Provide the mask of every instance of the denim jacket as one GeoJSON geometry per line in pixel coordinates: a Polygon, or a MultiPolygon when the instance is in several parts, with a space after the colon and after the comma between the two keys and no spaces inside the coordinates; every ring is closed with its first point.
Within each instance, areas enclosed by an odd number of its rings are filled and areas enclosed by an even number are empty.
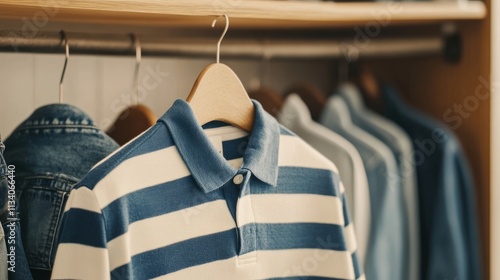
{"type": "Polygon", "coordinates": [[[74,184],[89,171],[91,167],[118,148],[118,144],[96,127],[90,117],[76,107],[65,104],[53,104],[39,108],[15,129],[13,133],[4,141],[7,148],[4,155],[7,162],[16,167],[16,193],[19,207],[22,238],[29,265],[35,279],[48,279],[53,265],[59,228],[66,201],[74,184]]]}

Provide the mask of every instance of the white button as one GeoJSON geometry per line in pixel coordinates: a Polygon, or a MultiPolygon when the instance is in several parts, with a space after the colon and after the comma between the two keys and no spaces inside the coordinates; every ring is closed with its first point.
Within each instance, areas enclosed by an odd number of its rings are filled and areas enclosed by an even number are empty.
{"type": "Polygon", "coordinates": [[[244,178],[242,174],[237,174],[233,179],[233,183],[237,185],[241,184],[242,183],[244,178]]]}

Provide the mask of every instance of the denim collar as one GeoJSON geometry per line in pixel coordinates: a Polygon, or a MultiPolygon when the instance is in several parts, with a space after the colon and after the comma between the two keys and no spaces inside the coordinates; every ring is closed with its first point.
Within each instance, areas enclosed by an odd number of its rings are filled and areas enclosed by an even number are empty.
{"type": "MultiPolygon", "coordinates": [[[[239,172],[229,165],[227,161],[212,146],[209,139],[197,122],[189,104],[183,100],[178,99],[172,106],[160,119],[169,129],[174,142],[180,154],[195,180],[205,193],[218,189],[234,177],[239,172]]],[[[271,186],[277,186],[280,127],[276,120],[263,110],[261,105],[252,99],[255,110],[255,116],[253,129],[249,137],[249,141],[243,156],[243,163],[241,169],[248,170],[261,181],[271,186]]]]}
{"type": "Polygon", "coordinates": [[[41,133],[59,133],[63,131],[67,133],[75,132],[78,133],[100,133],[100,130],[95,126],[93,121],[87,114],[77,107],[67,104],[50,104],[38,108],[24,121],[18,126],[13,134],[20,133],[40,132],[41,133]]]}
{"type": "Polygon", "coordinates": [[[402,99],[396,92],[394,88],[390,86],[385,85],[381,87],[381,91],[383,95],[385,106],[386,111],[394,111],[399,109],[400,107],[404,112],[408,109],[407,105],[402,99]]]}

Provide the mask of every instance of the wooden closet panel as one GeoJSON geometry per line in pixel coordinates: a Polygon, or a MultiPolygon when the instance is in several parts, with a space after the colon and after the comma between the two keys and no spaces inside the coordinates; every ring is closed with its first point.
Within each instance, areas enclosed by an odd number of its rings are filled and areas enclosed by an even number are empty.
{"type": "Polygon", "coordinates": [[[97,23],[107,25],[113,24],[126,25],[202,27],[206,28],[211,20],[207,18],[216,15],[226,14],[231,17],[232,28],[253,29],[257,27],[266,29],[270,26],[289,29],[318,28],[324,28],[344,26],[353,26],[376,20],[381,16],[390,16],[392,24],[432,22],[461,19],[475,19],[482,18],[486,12],[483,4],[476,1],[464,4],[450,2],[430,3],[331,3],[308,1],[235,1],[189,0],[180,1],[174,0],[145,0],[141,1],[133,0],[89,0],[71,1],[63,0],[55,1],[33,0],[0,0],[0,22],[17,21],[25,17],[30,18],[36,13],[45,12],[52,21],[63,23],[97,23]]]}
{"type": "Polygon", "coordinates": [[[483,268],[485,279],[489,279],[490,255],[490,115],[490,16],[485,20],[458,24],[458,28],[463,37],[464,47],[463,56],[460,62],[456,64],[446,63],[441,57],[427,58],[380,59],[367,62],[381,80],[391,81],[399,88],[407,101],[415,107],[431,115],[436,119],[455,127],[454,131],[459,138],[464,148],[472,169],[475,183],[482,248],[483,268]],[[452,111],[456,105],[465,107],[460,127],[456,120],[450,121],[449,116],[460,116],[452,111]],[[480,93],[484,100],[479,100],[476,96],[476,89],[480,93]],[[479,103],[475,109],[475,100],[479,103]],[[463,105],[468,101],[470,105],[463,105]]]}

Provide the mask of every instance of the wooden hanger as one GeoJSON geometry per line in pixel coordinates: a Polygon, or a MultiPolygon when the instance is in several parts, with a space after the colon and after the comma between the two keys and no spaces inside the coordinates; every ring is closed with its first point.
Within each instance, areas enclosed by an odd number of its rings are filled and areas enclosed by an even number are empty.
{"type": "Polygon", "coordinates": [[[339,76],[338,87],[340,87],[346,83],[354,83],[358,88],[367,107],[374,111],[381,113],[383,110],[383,103],[378,82],[370,68],[364,66],[360,66],[357,55],[353,57],[347,50],[344,50],[344,56],[347,60],[338,62],[339,67],[338,72],[339,76]]]}
{"type": "Polygon", "coordinates": [[[327,98],[325,94],[316,86],[310,83],[303,82],[305,83],[299,83],[292,86],[285,91],[284,95],[287,96],[291,94],[291,93],[295,93],[300,96],[303,101],[307,106],[310,112],[311,112],[311,116],[313,120],[318,121],[321,115],[323,109],[327,102],[327,98]]]}
{"type": "Polygon", "coordinates": [[[122,112],[106,132],[106,133],[120,145],[123,145],[131,140],[149,128],[157,122],[157,118],[151,109],[138,103],[138,86],[139,72],[141,60],[141,48],[139,40],[133,33],[132,36],[136,49],[136,62],[134,74],[134,85],[136,100],[136,104],[128,107],[122,112]]]}
{"type": "Polygon", "coordinates": [[[261,103],[263,108],[270,114],[276,118],[279,114],[284,102],[283,97],[276,91],[270,88],[261,86],[259,88],[249,92],[249,97],[255,99],[261,103]]]}
{"type": "Polygon", "coordinates": [[[157,118],[151,109],[143,105],[139,104],[138,105],[134,105],[127,108],[121,113],[115,121],[106,132],[106,133],[120,145],[123,145],[131,140],[143,132],[156,123],[157,118]]]}
{"type": "Polygon", "coordinates": [[[59,85],[59,103],[63,103],[63,89],[64,83],[63,85],[66,70],[69,58],[69,44],[68,39],[63,29],[60,33],[61,33],[65,46],[65,62],[63,68],[59,85]]]}
{"type": "Polygon", "coordinates": [[[357,79],[357,83],[359,87],[366,105],[371,109],[379,113],[383,111],[383,99],[380,92],[379,84],[373,73],[370,68],[363,67],[359,73],[357,79]]]}
{"type": "MultiPolygon", "coordinates": [[[[217,120],[225,122],[249,132],[252,130],[254,119],[254,106],[239,78],[228,66],[219,62],[220,58],[220,44],[228,29],[229,20],[225,14],[226,24],[225,29],[217,44],[217,62],[206,67],[198,77],[187,99],[194,113],[196,119],[201,126],[211,121],[217,120]]],[[[215,26],[216,19],[211,26],[215,26]]]]}

